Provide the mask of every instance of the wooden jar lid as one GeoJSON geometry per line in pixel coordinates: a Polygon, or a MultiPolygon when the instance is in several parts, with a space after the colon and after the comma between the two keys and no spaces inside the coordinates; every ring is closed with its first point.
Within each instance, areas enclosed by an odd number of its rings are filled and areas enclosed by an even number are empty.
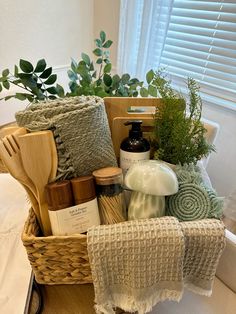
{"type": "Polygon", "coordinates": [[[76,178],[71,179],[71,183],[74,197],[75,203],[76,204],[80,204],[93,199],[97,196],[96,195],[94,181],[93,176],[89,175],[91,176],[84,176],[76,178]]]}
{"type": "Polygon", "coordinates": [[[69,180],[62,180],[64,181],[59,181],[47,184],[45,188],[46,195],[46,199],[48,204],[49,210],[58,210],[72,206],[73,206],[73,196],[71,188],[71,185],[69,180]]]}
{"type": "Polygon", "coordinates": [[[97,184],[103,185],[119,183],[122,183],[122,169],[117,167],[105,167],[107,168],[103,168],[93,171],[93,175],[95,178],[97,184]]]}

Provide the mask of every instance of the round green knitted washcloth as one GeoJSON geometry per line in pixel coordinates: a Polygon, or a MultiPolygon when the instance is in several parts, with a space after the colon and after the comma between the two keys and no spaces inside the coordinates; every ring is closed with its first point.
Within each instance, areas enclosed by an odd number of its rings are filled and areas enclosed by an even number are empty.
{"type": "Polygon", "coordinates": [[[182,166],[178,165],[176,168],[176,174],[178,179],[179,185],[179,190],[176,194],[166,197],[166,215],[174,216],[181,221],[189,221],[202,219],[207,218],[216,218],[218,219],[222,217],[223,210],[224,198],[218,196],[214,189],[204,183],[199,167],[190,164],[182,166]]]}
{"type": "Polygon", "coordinates": [[[189,221],[203,219],[209,217],[211,209],[211,201],[206,190],[201,186],[194,183],[179,183],[179,192],[167,198],[166,203],[166,215],[174,216],[181,221],[189,221]]]}

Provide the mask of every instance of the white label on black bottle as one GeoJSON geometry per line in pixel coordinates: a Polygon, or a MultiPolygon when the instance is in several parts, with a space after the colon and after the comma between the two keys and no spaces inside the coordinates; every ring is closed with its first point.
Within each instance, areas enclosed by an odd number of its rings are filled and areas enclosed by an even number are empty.
{"type": "Polygon", "coordinates": [[[137,162],[144,160],[149,160],[150,158],[150,150],[145,152],[138,152],[138,153],[123,151],[125,150],[120,149],[120,168],[122,168],[124,177],[131,165],[137,162]]]}
{"type": "Polygon", "coordinates": [[[73,234],[86,232],[89,227],[93,226],[100,225],[100,220],[98,208],[97,200],[96,198],[88,202],[67,208],[55,211],[49,211],[49,216],[51,224],[52,230],[53,235],[69,235],[73,234]]]}

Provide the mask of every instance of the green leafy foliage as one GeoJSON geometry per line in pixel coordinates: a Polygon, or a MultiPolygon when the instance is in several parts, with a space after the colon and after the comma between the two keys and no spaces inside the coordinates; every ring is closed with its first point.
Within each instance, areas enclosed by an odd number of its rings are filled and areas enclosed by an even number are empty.
{"type": "Polygon", "coordinates": [[[4,87],[9,90],[11,85],[15,85],[20,89],[24,90],[24,92],[17,92],[14,94],[1,98],[7,100],[13,98],[24,101],[24,100],[28,100],[29,102],[46,100],[51,99],[55,99],[57,96],[62,97],[65,95],[63,87],[58,84],[56,86],[53,86],[57,79],[57,75],[52,73],[52,67],[47,67],[46,61],[42,59],[38,61],[35,67],[28,61],[21,59],[20,58],[19,67],[16,64],[14,67],[14,74],[10,73],[9,69],[2,70],[2,75],[0,78],[0,93],[4,87]]]}
{"type": "Polygon", "coordinates": [[[88,55],[84,53],[81,54],[82,60],[79,61],[71,60],[71,67],[68,72],[68,76],[70,80],[69,87],[71,92],[67,94],[67,96],[86,95],[96,95],[101,97],[114,96],[137,97],[139,94],[139,90],[144,83],[135,78],[131,78],[129,74],[124,74],[120,77],[118,74],[112,75],[112,65],[110,59],[110,52],[108,48],[110,48],[113,42],[109,39],[108,40],[105,32],[101,30],[99,38],[95,39],[96,48],[92,51],[95,58],[96,59],[92,61],[88,55]]]}
{"type": "Polygon", "coordinates": [[[163,100],[160,107],[156,109],[154,129],[152,141],[152,145],[155,159],[161,159],[167,162],[174,164],[196,163],[200,159],[207,156],[211,152],[215,150],[214,146],[207,143],[204,136],[206,131],[203,124],[200,119],[201,119],[202,104],[197,83],[193,79],[189,78],[187,82],[187,86],[189,93],[188,101],[171,86],[171,82],[164,76],[162,72],[157,72],[151,77],[149,87],[152,86],[163,100]]]}

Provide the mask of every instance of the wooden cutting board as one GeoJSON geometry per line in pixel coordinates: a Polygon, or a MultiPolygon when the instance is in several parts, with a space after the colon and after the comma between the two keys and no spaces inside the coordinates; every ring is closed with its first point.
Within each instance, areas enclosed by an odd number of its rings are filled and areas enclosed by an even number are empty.
{"type": "Polygon", "coordinates": [[[120,145],[123,139],[127,137],[131,126],[128,127],[123,124],[127,121],[134,120],[142,120],[143,122],[142,126],[143,136],[148,139],[149,135],[152,130],[153,120],[155,112],[156,107],[161,106],[161,102],[160,98],[142,98],[120,97],[105,97],[104,101],[109,123],[110,130],[115,152],[117,158],[119,158],[120,145]]]}

